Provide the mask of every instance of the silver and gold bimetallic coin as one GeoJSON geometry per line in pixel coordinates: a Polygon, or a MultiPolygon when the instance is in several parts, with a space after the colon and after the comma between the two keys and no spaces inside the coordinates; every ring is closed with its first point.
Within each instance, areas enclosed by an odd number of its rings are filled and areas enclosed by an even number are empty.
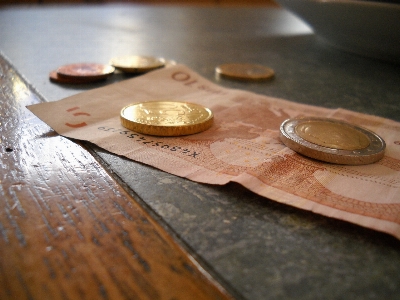
{"type": "Polygon", "coordinates": [[[165,66],[166,64],[166,59],[149,56],[133,55],[135,56],[126,56],[116,57],[110,60],[110,64],[116,68],[124,72],[129,73],[143,73],[151,71],[165,66]]]}
{"type": "Polygon", "coordinates": [[[149,102],[133,103],[123,108],[120,115],[121,123],[124,127],[136,132],[150,135],[163,136],[177,136],[188,135],[204,131],[211,127],[213,123],[213,114],[211,110],[200,105],[186,102],[168,101],[151,101],[149,102]]]}
{"type": "Polygon", "coordinates": [[[364,128],[341,121],[333,119],[308,117],[309,118],[300,118],[288,119],[281,124],[280,131],[280,138],[285,145],[295,151],[306,156],[322,161],[339,164],[354,165],[370,164],[379,160],[384,156],[386,145],[383,139],[375,133],[364,128]]]}

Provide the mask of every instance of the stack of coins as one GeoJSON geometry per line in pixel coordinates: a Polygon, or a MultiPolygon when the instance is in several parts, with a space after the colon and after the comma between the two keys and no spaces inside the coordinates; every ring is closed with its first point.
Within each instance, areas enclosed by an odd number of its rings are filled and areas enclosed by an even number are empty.
{"type": "Polygon", "coordinates": [[[134,103],[125,107],[121,110],[120,117],[121,123],[124,127],[136,132],[150,135],[163,136],[177,136],[188,135],[201,132],[210,128],[213,123],[213,114],[211,110],[200,105],[186,102],[166,101],[152,101],[148,102],[134,103]]]}
{"type": "Polygon", "coordinates": [[[115,69],[113,66],[94,63],[79,63],[75,64],[70,64],[61,66],[57,70],[50,72],[49,77],[51,81],[59,83],[79,84],[95,82],[106,79],[110,75],[114,73],[115,69]]]}
{"type": "Polygon", "coordinates": [[[370,164],[379,160],[383,157],[386,145],[383,139],[375,133],[364,128],[338,120],[326,118],[315,118],[310,117],[306,118],[299,118],[289,119],[283,122],[280,128],[280,138],[285,145],[295,151],[308,157],[327,162],[339,164],[354,165],[370,164]]]}

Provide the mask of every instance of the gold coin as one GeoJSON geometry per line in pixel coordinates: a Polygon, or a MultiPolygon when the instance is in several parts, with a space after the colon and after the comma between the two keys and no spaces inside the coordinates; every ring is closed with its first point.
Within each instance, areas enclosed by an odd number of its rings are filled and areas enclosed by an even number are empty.
{"type": "Polygon", "coordinates": [[[116,57],[110,60],[110,64],[116,68],[122,71],[130,73],[144,73],[155,69],[160,68],[165,66],[166,62],[163,58],[158,58],[150,56],[122,56],[120,57],[116,57]]]}
{"type": "Polygon", "coordinates": [[[267,80],[273,78],[275,73],[274,70],[265,66],[257,64],[239,63],[230,63],[226,64],[223,64],[216,67],[216,75],[233,79],[251,81],[256,81],[267,80]]]}
{"type": "Polygon", "coordinates": [[[383,139],[375,133],[366,129],[338,120],[326,118],[296,118],[287,120],[283,122],[280,128],[280,138],[285,145],[295,151],[306,156],[322,161],[339,164],[357,165],[373,163],[377,161],[383,157],[386,145],[383,139]]]}
{"type": "Polygon", "coordinates": [[[200,105],[192,103],[171,101],[151,101],[131,104],[123,108],[120,115],[121,123],[124,127],[136,132],[150,135],[165,136],[177,136],[193,134],[206,130],[212,126],[213,122],[213,114],[211,110],[200,105]]]}

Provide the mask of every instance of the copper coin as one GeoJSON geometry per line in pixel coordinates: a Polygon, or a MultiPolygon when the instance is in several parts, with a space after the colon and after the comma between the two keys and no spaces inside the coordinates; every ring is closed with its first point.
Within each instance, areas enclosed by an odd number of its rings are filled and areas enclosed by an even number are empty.
{"type": "Polygon", "coordinates": [[[262,65],[257,64],[241,63],[228,63],[226,64],[222,64],[216,67],[216,72],[217,76],[221,76],[224,77],[238,80],[251,81],[258,81],[267,80],[273,78],[275,73],[273,69],[262,65]]]}
{"type": "Polygon", "coordinates": [[[75,64],[70,64],[62,66],[57,69],[57,73],[59,77],[64,77],[82,79],[86,79],[90,80],[91,79],[96,80],[105,79],[115,71],[115,69],[113,66],[94,63],[77,63],[75,64]]]}
{"type": "Polygon", "coordinates": [[[50,81],[57,83],[68,84],[82,84],[94,82],[105,79],[103,78],[98,79],[86,78],[67,77],[63,77],[58,75],[56,70],[54,70],[49,73],[49,77],[50,81]]]}

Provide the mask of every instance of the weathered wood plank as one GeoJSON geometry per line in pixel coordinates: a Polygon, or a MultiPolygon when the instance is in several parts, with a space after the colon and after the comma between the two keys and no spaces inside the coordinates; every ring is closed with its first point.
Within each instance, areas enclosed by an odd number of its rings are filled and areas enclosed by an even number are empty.
{"type": "Polygon", "coordinates": [[[37,93],[22,80],[9,63],[0,57],[0,257],[0,299],[231,299],[226,291],[206,273],[136,201],[130,197],[83,147],[54,133],[50,128],[30,113],[24,106],[41,101],[37,93]]]}

